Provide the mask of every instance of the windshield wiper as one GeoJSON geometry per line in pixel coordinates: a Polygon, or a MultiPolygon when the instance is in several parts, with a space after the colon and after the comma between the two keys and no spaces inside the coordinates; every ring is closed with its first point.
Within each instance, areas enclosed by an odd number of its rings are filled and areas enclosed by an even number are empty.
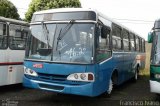
{"type": "Polygon", "coordinates": [[[43,20],[42,22],[42,26],[45,37],[47,41],[47,48],[49,48],[49,32],[47,28],[46,24],[44,24],[43,20]]]}
{"type": "Polygon", "coordinates": [[[66,34],[70,29],[74,23],[75,21],[76,20],[71,20],[65,27],[63,30],[62,27],[58,36],[57,40],[61,40],[66,34]]]}
{"type": "Polygon", "coordinates": [[[61,28],[59,34],[57,38],[57,43],[56,50],[57,52],[58,46],[59,41],[63,38],[70,29],[74,23],[76,21],[74,20],[70,20],[70,22],[66,25],[64,29],[61,28]]]}

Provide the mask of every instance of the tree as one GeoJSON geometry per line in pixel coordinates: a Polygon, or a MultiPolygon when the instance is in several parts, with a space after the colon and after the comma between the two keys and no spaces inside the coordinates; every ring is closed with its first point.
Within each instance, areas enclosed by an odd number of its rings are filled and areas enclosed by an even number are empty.
{"type": "Polygon", "coordinates": [[[25,17],[26,21],[30,22],[33,14],[34,12],[44,10],[56,8],[60,8],[75,7],[80,7],[81,5],[79,1],[80,0],[32,0],[32,1],[29,6],[29,8],[26,14],[25,13],[25,17]]]}
{"type": "Polygon", "coordinates": [[[0,0],[0,16],[2,16],[8,18],[19,19],[19,13],[18,15],[17,8],[12,4],[14,3],[9,2],[11,1],[5,0],[0,0]]]}

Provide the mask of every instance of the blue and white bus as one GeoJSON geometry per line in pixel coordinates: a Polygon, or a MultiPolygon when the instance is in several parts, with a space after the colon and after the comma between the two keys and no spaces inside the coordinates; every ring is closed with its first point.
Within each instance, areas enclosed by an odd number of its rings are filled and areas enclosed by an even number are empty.
{"type": "Polygon", "coordinates": [[[99,95],[103,93],[111,94],[114,85],[118,85],[123,83],[123,82],[132,78],[137,81],[139,69],[143,69],[145,65],[145,40],[136,34],[125,27],[113,21],[99,12],[95,10],[90,9],[74,8],[66,8],[64,9],[56,9],[46,10],[34,13],[30,24],[31,34],[28,39],[26,54],[24,64],[24,72],[23,85],[26,87],[35,88],[50,91],[61,93],[88,96],[94,97],[99,95]]]}

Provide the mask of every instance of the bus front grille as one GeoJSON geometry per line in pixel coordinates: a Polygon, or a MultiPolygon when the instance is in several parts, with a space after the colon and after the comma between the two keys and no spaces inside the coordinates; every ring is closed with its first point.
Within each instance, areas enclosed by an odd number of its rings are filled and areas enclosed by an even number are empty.
{"type": "Polygon", "coordinates": [[[51,81],[65,81],[67,79],[67,75],[60,75],[50,74],[38,73],[39,79],[51,81]]]}

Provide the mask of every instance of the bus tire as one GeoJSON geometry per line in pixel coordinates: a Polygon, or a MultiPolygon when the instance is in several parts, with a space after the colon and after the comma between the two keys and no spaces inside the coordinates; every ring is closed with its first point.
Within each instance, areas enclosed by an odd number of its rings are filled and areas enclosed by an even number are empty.
{"type": "Polygon", "coordinates": [[[113,88],[113,82],[111,78],[109,82],[109,87],[107,91],[106,91],[101,95],[97,97],[100,97],[107,98],[105,97],[110,98],[111,96],[111,95],[113,88]]]}
{"type": "Polygon", "coordinates": [[[138,79],[139,71],[139,66],[137,66],[134,74],[133,80],[135,83],[138,79]]]}
{"type": "Polygon", "coordinates": [[[109,81],[109,87],[107,93],[106,91],[107,96],[109,96],[110,97],[112,92],[114,88],[117,84],[117,81],[118,75],[117,71],[113,71],[115,72],[113,73],[111,79],[109,81]]]}
{"type": "Polygon", "coordinates": [[[111,95],[113,88],[113,82],[111,78],[109,82],[109,87],[107,93],[109,95],[111,95]]]}

